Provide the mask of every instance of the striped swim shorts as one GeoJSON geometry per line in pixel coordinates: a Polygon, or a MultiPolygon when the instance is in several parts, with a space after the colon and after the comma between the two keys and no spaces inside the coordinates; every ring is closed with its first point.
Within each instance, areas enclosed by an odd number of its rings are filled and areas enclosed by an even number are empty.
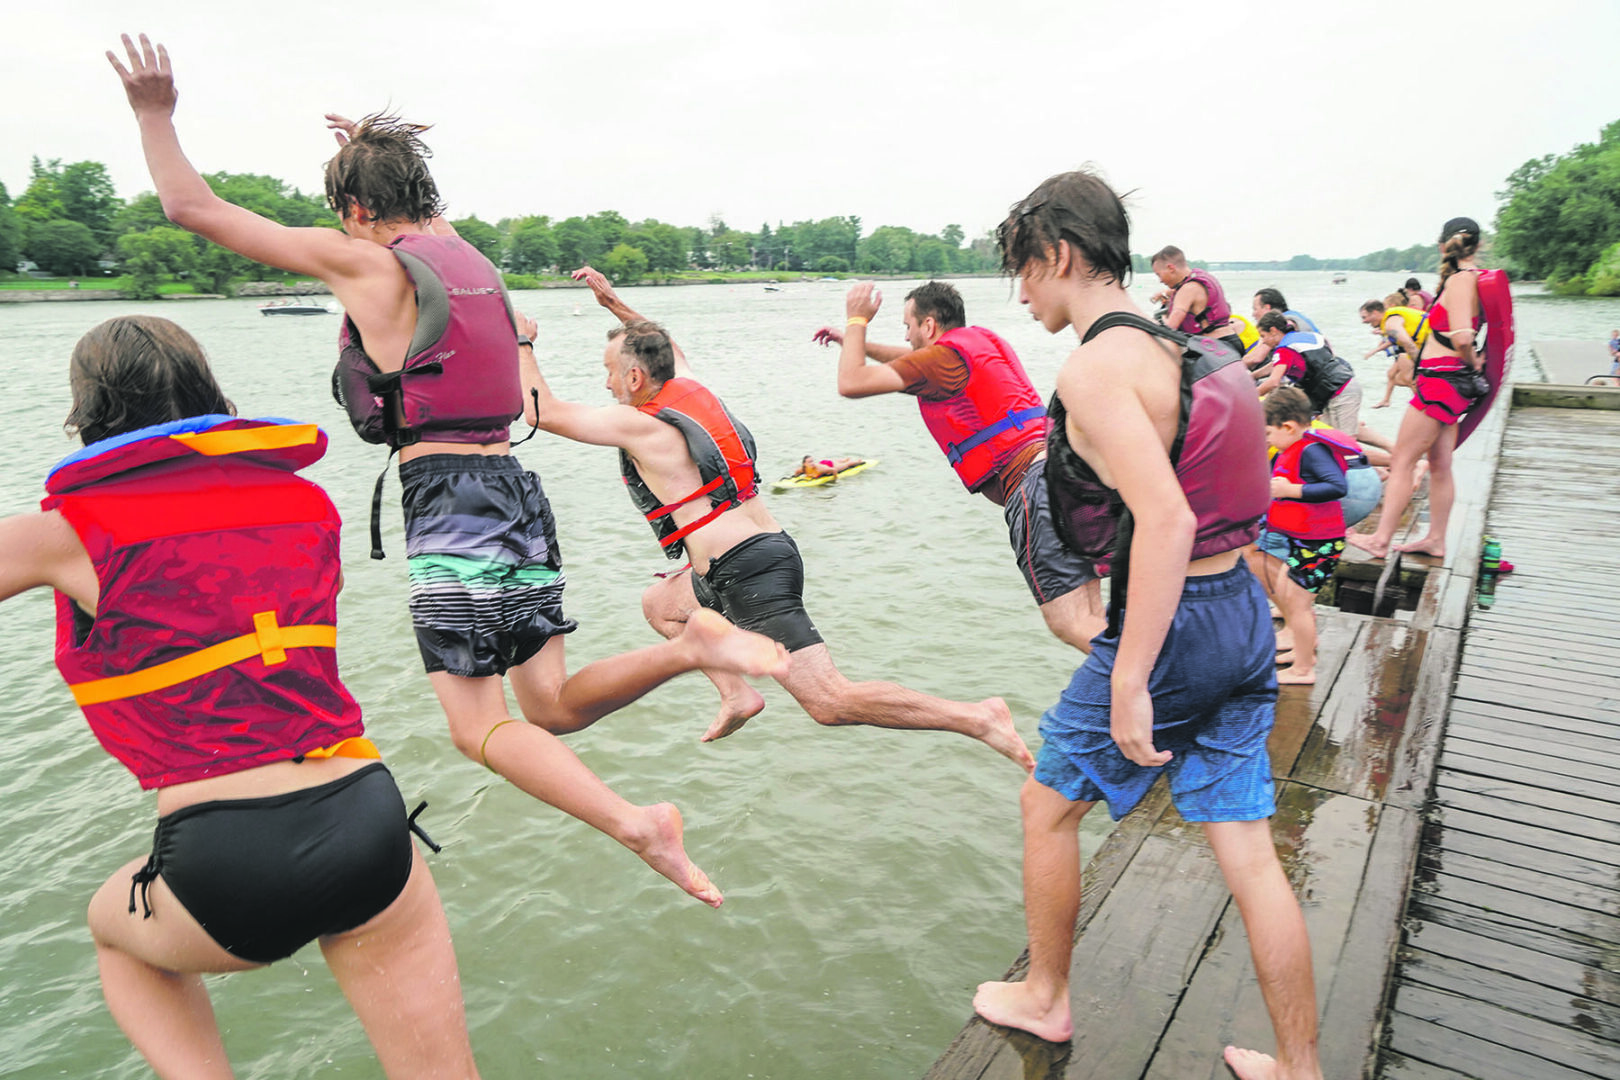
{"type": "Polygon", "coordinates": [[[538,477],[509,455],[437,454],[400,463],[410,588],[409,606],[425,669],[469,677],[495,676],[534,657],[552,636],[571,632],[578,625],[563,615],[561,599],[565,584],[553,515],[538,477]]]}

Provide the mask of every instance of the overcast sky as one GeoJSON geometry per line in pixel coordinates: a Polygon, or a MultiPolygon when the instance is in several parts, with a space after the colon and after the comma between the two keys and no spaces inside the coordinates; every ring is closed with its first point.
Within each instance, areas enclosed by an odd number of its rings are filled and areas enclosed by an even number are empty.
{"type": "Polygon", "coordinates": [[[1146,253],[1172,242],[1204,260],[1344,256],[1431,240],[1447,217],[1467,213],[1489,224],[1503,178],[1526,160],[1596,139],[1603,125],[1620,118],[1620,1],[1333,3],[1227,0],[1186,3],[856,0],[578,3],[396,0],[383,4],[78,1],[12,7],[0,43],[8,94],[0,119],[0,178],[15,198],[27,184],[30,156],[106,162],[122,196],[149,189],[134,123],[103,53],[123,30],[148,32],[169,46],[181,95],[176,120],[183,144],[199,169],[265,173],[314,191],[334,146],[320,119],[330,109],[356,116],[385,106],[432,124],[433,172],[454,216],[582,215],[605,209],[692,226],[717,213],[738,229],[845,213],[931,233],[954,221],[978,236],[1046,175],[1092,161],[1121,190],[1132,189],[1133,249],[1146,253]]]}

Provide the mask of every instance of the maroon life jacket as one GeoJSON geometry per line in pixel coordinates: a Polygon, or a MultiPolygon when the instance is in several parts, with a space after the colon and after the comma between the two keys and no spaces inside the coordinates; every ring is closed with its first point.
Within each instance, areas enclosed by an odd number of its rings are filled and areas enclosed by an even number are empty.
{"type": "Polygon", "coordinates": [[[507,440],[511,422],[523,412],[516,334],[511,309],[499,272],[474,246],[456,237],[403,233],[388,245],[416,287],[417,324],[401,369],[383,373],[365,351],[355,324],[346,316],[340,334],[340,357],[333,374],[333,395],[346,410],[357,433],[367,441],[397,448],[424,440],[485,444],[507,440]]]}
{"type": "Polygon", "coordinates": [[[1224,295],[1224,291],[1218,281],[1204,269],[1189,269],[1186,278],[1176,287],[1177,292],[1190,281],[1202,285],[1206,291],[1207,305],[1203,312],[1196,314],[1189,311],[1177,329],[1186,334],[1204,334],[1227,323],[1231,316],[1231,309],[1224,295]]]}
{"type": "Polygon", "coordinates": [[[995,333],[980,327],[958,327],[943,334],[935,344],[946,345],[961,356],[968,366],[968,381],[961,392],[939,402],[917,397],[922,420],[967,489],[973,493],[984,487],[1023,445],[1032,440],[1046,437],[1045,409],[1012,347],[995,333]]]}
{"type": "MultiPolygon", "coordinates": [[[[1190,557],[1194,560],[1234,550],[1254,541],[1270,504],[1268,463],[1265,456],[1264,416],[1251,376],[1235,351],[1212,339],[1177,333],[1133,313],[1111,312],[1096,321],[1082,338],[1082,345],[1113,326],[1129,326],[1177,344],[1182,349],[1178,432],[1168,454],[1197,523],[1190,557]]],[[[1105,484],[1069,443],[1065,426],[1066,410],[1055,392],[1050,402],[1045,476],[1056,530],[1065,545],[1083,557],[1096,560],[1099,573],[1112,572],[1109,612],[1110,632],[1118,633],[1128,587],[1132,518],[1117,492],[1105,484]]]]}
{"type": "Polygon", "coordinates": [[[684,554],[684,538],[727,511],[758,495],[755,441],[746,427],[732,415],[714,394],[692,378],[677,377],[666,381],[652,397],[635,408],[678,429],[686,441],[689,453],[700,472],[701,486],[686,496],[664,505],[650,489],[626,452],[620,451],[621,476],[635,506],[648,521],[668,557],[675,560],[684,554]],[[705,515],[684,526],[677,526],[672,516],[678,508],[706,496],[712,509],[705,515]]]}

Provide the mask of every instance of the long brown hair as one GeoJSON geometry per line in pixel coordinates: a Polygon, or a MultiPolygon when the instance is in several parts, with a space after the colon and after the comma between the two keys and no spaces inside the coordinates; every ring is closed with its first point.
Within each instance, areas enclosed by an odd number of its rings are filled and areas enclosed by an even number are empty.
{"type": "Polygon", "coordinates": [[[73,406],[63,426],[69,434],[78,434],[85,445],[149,426],[188,417],[209,414],[235,415],[235,406],[222,393],[195,338],[177,325],[160,317],[135,315],[112,318],[91,329],[76,344],[69,364],[73,406]]]}
{"type": "Polygon", "coordinates": [[[1440,276],[1436,291],[1436,297],[1443,293],[1446,283],[1450,276],[1458,271],[1460,261],[1470,258],[1477,252],[1480,241],[1480,231],[1478,225],[1470,218],[1453,218],[1443,227],[1440,240],[1442,246],[1440,276]]]}

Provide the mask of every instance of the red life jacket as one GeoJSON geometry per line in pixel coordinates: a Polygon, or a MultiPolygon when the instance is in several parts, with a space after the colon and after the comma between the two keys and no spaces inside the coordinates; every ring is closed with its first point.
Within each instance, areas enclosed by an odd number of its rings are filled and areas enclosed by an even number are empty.
{"type": "MultiPolygon", "coordinates": [[[[1345,527],[1341,501],[1337,499],[1324,502],[1308,502],[1300,499],[1281,498],[1273,500],[1267,514],[1268,527],[1299,540],[1331,539],[1345,536],[1345,527]]],[[[1314,442],[1327,446],[1333,453],[1342,469],[1347,468],[1349,460],[1363,453],[1358,442],[1344,433],[1329,427],[1313,427],[1306,430],[1298,441],[1278,453],[1273,463],[1272,475],[1296,484],[1304,482],[1300,469],[1300,462],[1306,448],[1314,442]]]]}
{"type": "Polygon", "coordinates": [[[424,440],[485,444],[507,440],[511,422],[522,413],[523,403],[516,336],[511,309],[499,271],[469,243],[456,237],[403,233],[388,245],[417,289],[417,325],[402,369],[383,373],[365,352],[358,329],[346,316],[340,334],[340,358],[333,374],[333,393],[364,440],[397,448],[424,440]]]}
{"type": "Polygon", "coordinates": [[[966,363],[970,374],[962,392],[940,402],[916,398],[925,425],[968,490],[974,493],[987,484],[1025,444],[1046,437],[1045,408],[1012,347],[995,333],[980,327],[960,327],[947,332],[936,341],[953,349],[966,363]]]}
{"type": "MultiPolygon", "coordinates": [[[[1189,311],[1177,329],[1190,334],[1203,334],[1219,328],[1231,319],[1231,308],[1218,281],[1205,270],[1195,268],[1189,270],[1187,276],[1176,286],[1177,292],[1189,282],[1195,282],[1203,286],[1206,292],[1207,304],[1203,312],[1196,314],[1189,311]]],[[[1175,305],[1172,297],[1171,306],[1175,305]]]]}
{"type": "Polygon", "coordinates": [[[726,511],[758,495],[755,442],[747,428],[732,416],[718,397],[691,378],[674,378],[666,381],[650,399],[635,408],[680,430],[703,481],[700,487],[685,497],[663,505],[646,484],[627,453],[620,451],[621,474],[636,508],[645,516],[669,559],[682,558],[685,538],[726,511]],[[686,525],[678,527],[671,515],[679,508],[706,495],[712,507],[709,513],[686,525]]]}
{"type": "Polygon", "coordinates": [[[102,746],[134,773],[143,788],[164,787],[306,755],[362,734],[361,711],[339,679],[335,651],[340,517],[322,488],[293,474],[324,455],[327,438],[316,426],[214,415],[161,424],[93,444],[63,460],[48,475],[42,509],[61,512],[84,544],[101,586],[93,619],[58,592],[56,662],[102,746]]]}

